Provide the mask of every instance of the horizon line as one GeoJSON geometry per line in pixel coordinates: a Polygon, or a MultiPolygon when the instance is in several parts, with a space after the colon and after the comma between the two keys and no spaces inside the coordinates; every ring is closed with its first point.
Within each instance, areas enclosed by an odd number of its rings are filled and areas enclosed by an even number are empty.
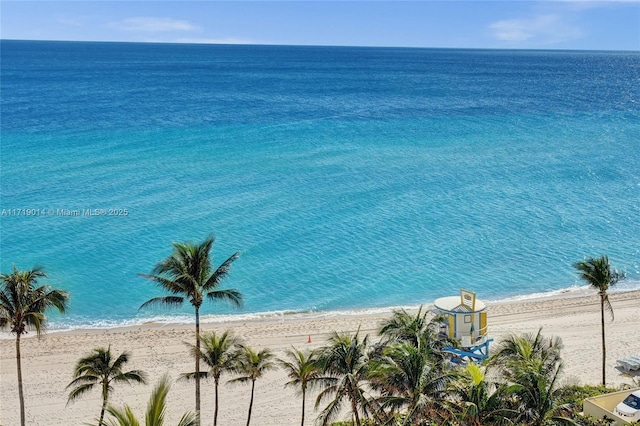
{"type": "Polygon", "coordinates": [[[148,44],[194,45],[213,46],[253,46],[276,47],[325,47],[348,48],[361,48],[382,49],[386,48],[397,49],[467,50],[492,50],[515,51],[564,51],[587,52],[615,52],[640,53],[640,49],[636,50],[620,49],[597,49],[575,48],[564,48],[504,47],[444,47],[426,46],[360,45],[301,44],[256,43],[235,43],[213,42],[198,42],[190,41],[186,42],[174,41],[157,41],[103,40],[76,40],[54,39],[17,39],[0,37],[0,41],[39,42],[82,43],[97,43],[148,44]]]}

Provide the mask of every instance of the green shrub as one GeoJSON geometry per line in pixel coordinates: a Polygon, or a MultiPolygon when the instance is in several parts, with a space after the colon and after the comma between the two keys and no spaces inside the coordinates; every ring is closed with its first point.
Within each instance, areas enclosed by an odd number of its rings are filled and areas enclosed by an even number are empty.
{"type": "Polygon", "coordinates": [[[604,394],[618,391],[618,389],[607,388],[607,387],[600,385],[592,386],[594,385],[585,385],[583,386],[573,385],[565,387],[560,390],[560,404],[572,404],[579,405],[581,411],[583,400],[589,397],[602,395],[604,394]]]}

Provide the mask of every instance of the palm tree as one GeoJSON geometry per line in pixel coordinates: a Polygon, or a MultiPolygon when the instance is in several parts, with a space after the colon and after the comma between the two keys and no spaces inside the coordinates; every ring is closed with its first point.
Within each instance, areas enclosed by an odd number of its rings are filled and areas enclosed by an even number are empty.
{"type": "Polygon", "coordinates": [[[273,361],[274,355],[269,349],[263,349],[258,352],[244,345],[239,348],[236,369],[242,375],[229,382],[245,383],[251,381],[251,394],[247,422],[247,426],[250,424],[252,409],[254,398],[255,383],[257,379],[263,376],[266,371],[277,369],[276,363],[273,361]]]}
{"type": "Polygon", "coordinates": [[[438,334],[443,318],[440,316],[435,316],[430,319],[427,318],[428,312],[422,312],[422,305],[414,316],[403,309],[399,310],[394,310],[392,316],[381,323],[378,333],[382,338],[383,347],[398,342],[406,342],[418,348],[429,352],[431,357],[437,358],[442,361],[446,358],[446,353],[442,350],[445,346],[449,346],[455,343],[447,339],[440,338],[438,334]]]}
{"type": "Polygon", "coordinates": [[[475,363],[471,363],[462,367],[458,379],[451,383],[449,393],[453,400],[453,406],[463,424],[470,426],[481,426],[485,424],[500,425],[514,424],[509,418],[517,415],[517,411],[508,409],[506,398],[505,385],[488,381],[486,373],[487,369],[475,363]]]}
{"type": "Polygon", "coordinates": [[[542,334],[542,328],[539,328],[536,334],[529,333],[525,333],[521,335],[512,334],[498,344],[493,355],[489,360],[490,364],[499,366],[502,369],[509,368],[510,365],[515,365],[537,359],[542,360],[546,366],[554,366],[561,362],[560,352],[563,347],[561,338],[545,338],[542,334]]]}
{"type": "Polygon", "coordinates": [[[397,341],[405,341],[417,345],[419,337],[429,328],[430,324],[427,318],[427,313],[422,311],[423,307],[421,305],[418,312],[413,316],[403,309],[399,310],[394,310],[391,317],[382,321],[379,329],[378,334],[386,339],[386,342],[397,341]]]}
{"type": "Polygon", "coordinates": [[[541,360],[535,360],[513,368],[509,380],[512,384],[507,388],[507,392],[514,394],[520,402],[519,410],[526,425],[541,426],[551,423],[576,425],[570,418],[564,416],[569,414],[569,406],[559,405],[561,390],[558,386],[557,381],[563,367],[561,361],[552,369],[548,369],[541,360]]]}
{"type": "Polygon", "coordinates": [[[381,419],[390,419],[402,409],[406,409],[406,413],[402,418],[401,425],[412,425],[428,419],[434,420],[438,419],[441,425],[449,413],[444,404],[447,385],[453,377],[451,370],[444,369],[444,364],[439,357],[434,356],[426,347],[405,341],[393,343],[383,349],[382,353],[369,361],[369,366],[368,378],[373,390],[377,391],[380,396],[374,399],[377,406],[377,416],[381,419]]]}
{"type": "Polygon", "coordinates": [[[563,368],[563,364],[560,355],[562,343],[559,338],[543,338],[540,328],[536,334],[512,335],[498,345],[496,354],[489,360],[490,364],[497,365],[508,384],[505,392],[514,396],[518,401],[519,423],[534,426],[541,426],[551,422],[566,424],[576,424],[565,416],[567,407],[559,404],[561,394],[558,385],[558,380],[563,368]]]}
{"type": "Polygon", "coordinates": [[[25,426],[25,411],[20,344],[21,336],[27,333],[29,328],[35,329],[38,338],[46,329],[46,319],[45,312],[48,308],[55,307],[61,313],[65,313],[69,296],[66,291],[52,289],[49,285],[38,286],[38,279],[47,277],[41,268],[35,267],[31,270],[19,271],[14,264],[12,273],[0,275],[0,328],[10,327],[10,331],[16,335],[16,354],[18,385],[21,425],[25,426]]]}
{"type": "Polygon", "coordinates": [[[325,386],[316,399],[316,408],[326,399],[333,395],[334,397],[320,414],[318,420],[323,426],[328,424],[339,412],[345,398],[349,401],[356,426],[361,426],[359,411],[366,409],[367,402],[363,385],[366,380],[369,368],[368,359],[368,335],[361,339],[358,330],[354,336],[334,332],[330,338],[326,347],[322,349],[319,357],[323,372],[327,376],[322,379],[325,386]]]}
{"type": "Polygon", "coordinates": [[[317,353],[313,351],[304,352],[298,349],[294,348],[286,351],[287,359],[279,359],[279,363],[287,372],[288,376],[291,380],[284,385],[287,386],[299,386],[302,399],[302,405],[301,426],[304,426],[306,393],[307,389],[315,383],[320,377],[321,372],[317,357],[317,353]]]}
{"type": "Polygon", "coordinates": [[[92,353],[81,359],[77,362],[74,373],[74,378],[66,388],[72,388],[68,398],[68,404],[91,390],[98,384],[101,388],[102,398],[103,400],[98,425],[102,426],[109,396],[113,389],[112,383],[146,383],[146,374],[139,370],[123,371],[123,367],[129,361],[129,353],[124,352],[114,359],[109,346],[107,349],[101,347],[93,349],[92,353]]]}
{"type": "Polygon", "coordinates": [[[239,252],[235,253],[219,266],[216,270],[212,271],[212,259],[210,254],[215,238],[211,235],[200,244],[185,243],[187,244],[173,243],[173,254],[156,265],[150,275],[143,275],[173,295],[153,298],[143,304],[140,309],[150,306],[161,305],[172,307],[182,306],[186,297],[195,309],[196,342],[195,361],[195,384],[196,416],[200,417],[200,323],[199,312],[205,297],[211,301],[226,301],[237,307],[242,306],[242,294],[234,289],[218,289],[221,282],[229,273],[233,261],[239,257],[239,252]]]}
{"type": "MultiPolygon", "coordinates": [[[[210,368],[208,372],[200,372],[200,378],[214,377],[215,391],[214,426],[216,426],[217,422],[219,403],[219,384],[221,375],[225,372],[232,372],[236,370],[237,350],[242,340],[226,330],[219,338],[214,331],[203,334],[200,338],[202,345],[205,348],[200,349],[190,344],[194,358],[199,351],[200,359],[206,363],[210,368]]],[[[195,373],[187,373],[182,376],[189,379],[195,378],[195,373]]]]}
{"type": "MultiPolygon", "coordinates": [[[[170,388],[169,377],[163,376],[154,389],[148,403],[145,415],[145,426],[164,426],[166,407],[166,397],[170,388]]],[[[107,411],[113,418],[107,422],[107,426],[140,426],[140,422],[135,416],[130,406],[125,404],[123,408],[119,409],[111,406],[107,407],[107,411]]],[[[196,426],[196,415],[188,412],[183,415],[177,426],[196,426]]]]}
{"type": "Polygon", "coordinates": [[[589,258],[584,261],[575,263],[574,266],[580,273],[580,277],[588,283],[591,287],[596,289],[600,297],[602,342],[602,385],[606,386],[606,352],[605,329],[605,317],[604,310],[610,311],[612,320],[614,319],[613,309],[608,296],[607,290],[612,287],[619,281],[625,278],[624,272],[619,272],[611,269],[608,257],[602,254],[599,258],[589,258]]]}

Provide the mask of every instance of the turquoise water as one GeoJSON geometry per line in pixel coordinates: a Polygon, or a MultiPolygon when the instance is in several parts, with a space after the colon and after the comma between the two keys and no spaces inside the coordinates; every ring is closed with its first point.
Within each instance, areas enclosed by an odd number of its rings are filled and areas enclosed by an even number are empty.
{"type": "Polygon", "coordinates": [[[222,305],[207,305],[205,314],[255,314],[362,309],[426,303],[464,287],[489,300],[567,289],[580,284],[571,264],[590,255],[608,254],[614,266],[628,273],[620,288],[640,288],[640,52],[579,52],[135,44],[103,43],[24,42],[2,40],[1,91],[2,135],[1,156],[1,267],[7,273],[14,263],[21,269],[43,264],[53,285],[71,291],[71,309],[65,317],[53,316],[53,328],[137,323],[153,319],[182,320],[192,309],[137,312],[141,303],[161,292],[137,274],[150,272],[154,264],[170,254],[172,241],[197,241],[215,233],[214,260],[217,265],[237,250],[242,253],[225,284],[245,293],[245,308],[238,312],[222,305]]]}

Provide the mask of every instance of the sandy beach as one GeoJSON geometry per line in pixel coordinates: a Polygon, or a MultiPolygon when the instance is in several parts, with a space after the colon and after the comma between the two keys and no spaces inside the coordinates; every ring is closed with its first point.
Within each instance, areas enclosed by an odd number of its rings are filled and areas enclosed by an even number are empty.
{"type": "MultiPolygon", "coordinates": [[[[149,374],[149,385],[119,385],[115,389],[110,403],[119,406],[126,401],[141,418],[153,385],[162,375],[168,373],[174,380],[168,399],[168,425],[176,423],[184,411],[194,408],[193,383],[175,380],[181,372],[193,371],[193,363],[184,342],[193,343],[193,324],[146,324],[141,326],[100,330],[82,330],[49,333],[39,340],[31,334],[22,340],[23,363],[27,418],[27,425],[58,426],[81,425],[98,417],[101,402],[99,392],[95,391],[68,406],[66,386],[71,380],[75,362],[95,347],[111,345],[112,352],[129,351],[132,355],[127,369],[141,369],[149,374]]],[[[580,384],[598,384],[600,376],[600,309],[598,295],[594,295],[489,304],[489,335],[497,341],[511,333],[535,332],[541,326],[545,336],[561,337],[564,344],[563,357],[565,364],[563,383],[580,384]]],[[[268,347],[280,357],[288,347],[313,348],[322,346],[332,331],[347,332],[361,328],[361,332],[375,336],[379,321],[390,314],[350,314],[327,316],[295,316],[276,319],[203,324],[203,330],[223,331],[229,329],[244,338],[249,345],[257,349],[268,347]]],[[[607,378],[609,386],[617,386],[631,382],[614,367],[618,358],[640,353],[638,330],[640,326],[640,291],[610,294],[616,320],[607,319],[607,378]]],[[[256,425],[299,425],[300,399],[294,389],[284,388],[287,378],[283,371],[274,371],[257,381],[252,423],[256,425]]],[[[19,412],[15,358],[15,339],[2,339],[0,343],[0,401],[0,425],[9,426],[19,425],[19,412]]],[[[232,385],[225,382],[232,377],[223,377],[220,398],[219,425],[245,425],[251,385],[232,385]]],[[[203,424],[209,424],[213,416],[213,383],[206,380],[203,384],[203,424]]],[[[317,413],[313,411],[313,392],[307,405],[307,424],[312,425],[317,413]]]]}

